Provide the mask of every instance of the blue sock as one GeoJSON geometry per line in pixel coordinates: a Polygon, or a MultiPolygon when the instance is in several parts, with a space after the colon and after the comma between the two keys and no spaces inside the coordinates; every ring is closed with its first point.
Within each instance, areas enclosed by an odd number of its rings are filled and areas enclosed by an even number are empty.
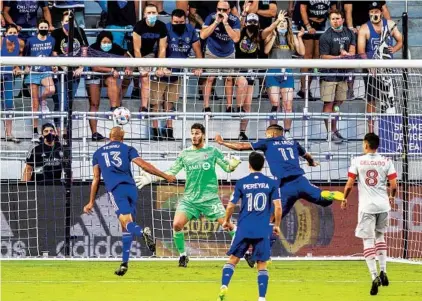
{"type": "Polygon", "coordinates": [[[259,270],[258,273],[258,283],[259,293],[259,297],[265,298],[267,290],[268,285],[269,275],[267,270],[259,270]]]}
{"type": "Polygon", "coordinates": [[[127,231],[132,234],[136,236],[142,236],[142,228],[134,222],[129,222],[126,226],[127,231]]]}
{"type": "Polygon", "coordinates": [[[133,238],[133,236],[132,234],[127,232],[123,232],[122,235],[122,261],[123,263],[127,263],[129,260],[131,246],[133,238]]]}
{"type": "Polygon", "coordinates": [[[233,275],[235,266],[229,263],[227,263],[223,266],[222,275],[222,285],[228,286],[230,282],[232,275],[233,275]]]}

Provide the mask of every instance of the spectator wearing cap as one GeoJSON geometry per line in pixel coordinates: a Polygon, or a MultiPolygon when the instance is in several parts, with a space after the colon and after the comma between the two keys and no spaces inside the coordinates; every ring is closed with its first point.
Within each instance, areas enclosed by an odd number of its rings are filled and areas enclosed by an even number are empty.
{"type": "Polygon", "coordinates": [[[61,27],[63,13],[71,9],[72,9],[74,13],[74,18],[78,28],[85,28],[85,3],[84,5],[85,0],[75,0],[71,1],[61,0],[57,0],[53,1],[53,5],[51,9],[51,12],[53,24],[54,27],[57,28],[61,27]]]}
{"type": "MultiPolygon", "coordinates": [[[[373,59],[391,59],[395,53],[401,49],[403,44],[403,38],[395,23],[391,20],[385,19],[382,14],[382,10],[383,6],[382,2],[377,2],[375,1],[370,3],[368,7],[369,21],[362,25],[358,34],[358,54],[364,58],[373,59]],[[393,40],[396,40],[395,45],[393,40]]],[[[367,107],[367,113],[374,113],[376,108],[375,101],[384,101],[385,96],[388,98],[387,94],[392,88],[391,84],[386,85],[382,79],[375,75],[368,74],[368,77],[364,78],[367,89],[366,93],[367,107]]],[[[374,130],[374,120],[368,120],[368,131],[372,133],[374,130]]],[[[368,70],[364,70],[364,72],[368,72],[368,70]]]]}
{"type": "MultiPolygon", "coordinates": [[[[235,44],[240,40],[240,21],[238,17],[230,13],[230,4],[226,1],[219,1],[217,4],[217,11],[209,15],[206,19],[200,34],[201,39],[206,39],[206,45],[205,58],[212,59],[235,59],[235,44]]],[[[204,102],[204,112],[211,112],[210,103],[209,105],[213,83],[216,76],[209,76],[205,82],[203,90],[204,102]]],[[[233,86],[233,80],[230,76],[226,77],[225,86],[225,92],[227,103],[226,112],[232,112],[233,86]]],[[[207,69],[207,72],[218,72],[218,69],[207,69]]]]}
{"type": "MultiPolygon", "coordinates": [[[[359,28],[364,24],[369,21],[369,14],[365,13],[373,1],[343,1],[345,18],[346,23],[347,27],[357,33],[359,28]]],[[[381,6],[381,11],[385,19],[390,20],[391,18],[389,10],[385,0],[376,2],[381,6]]]]}
{"type": "MultiPolygon", "coordinates": [[[[278,17],[271,25],[262,32],[262,37],[265,41],[265,53],[269,54],[269,59],[291,59],[293,54],[297,53],[300,55],[304,55],[305,51],[304,41],[303,43],[304,28],[297,35],[293,35],[291,18],[287,17],[287,13],[284,11],[280,11],[278,17]]],[[[294,80],[292,75],[268,75],[266,78],[266,86],[272,108],[270,112],[274,113],[278,112],[280,104],[280,98],[282,101],[282,108],[285,113],[291,113],[293,110],[293,102],[294,80]]],[[[284,135],[287,139],[291,139],[291,133],[292,119],[288,118],[284,120],[284,135]]],[[[287,72],[291,73],[293,69],[269,69],[268,73],[282,73],[287,72]]],[[[277,120],[273,120],[270,124],[277,124],[277,120]]]]}

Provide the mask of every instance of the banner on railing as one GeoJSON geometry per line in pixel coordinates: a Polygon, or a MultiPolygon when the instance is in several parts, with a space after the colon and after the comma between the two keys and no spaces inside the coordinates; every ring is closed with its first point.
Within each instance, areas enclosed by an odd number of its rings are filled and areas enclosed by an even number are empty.
{"type": "MultiPolygon", "coordinates": [[[[403,152],[403,120],[401,116],[380,116],[379,128],[380,140],[381,145],[380,146],[379,151],[385,153],[398,153],[403,152]]],[[[408,123],[408,153],[414,154],[418,153],[419,155],[422,151],[422,114],[417,116],[409,116],[408,123]]]]}

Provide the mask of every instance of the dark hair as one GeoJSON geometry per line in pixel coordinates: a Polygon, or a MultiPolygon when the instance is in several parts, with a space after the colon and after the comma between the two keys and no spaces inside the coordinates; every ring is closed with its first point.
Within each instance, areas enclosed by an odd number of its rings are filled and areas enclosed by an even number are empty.
{"type": "Polygon", "coordinates": [[[204,135],[205,133],[205,129],[204,125],[203,125],[199,123],[196,123],[191,126],[191,130],[195,129],[199,129],[204,135]]]}
{"type": "Polygon", "coordinates": [[[344,12],[341,10],[337,9],[333,9],[331,10],[330,11],[328,17],[330,18],[332,14],[336,14],[340,15],[344,20],[344,12]]]}
{"type": "Polygon", "coordinates": [[[110,39],[113,44],[113,36],[111,32],[109,31],[101,31],[98,35],[96,41],[97,44],[100,44],[103,39],[106,38],[110,39]]]}
{"type": "Polygon", "coordinates": [[[44,129],[49,128],[49,127],[54,129],[55,130],[56,130],[55,126],[51,123],[46,123],[42,125],[42,131],[44,131],[44,129]]]}
{"type": "Polygon", "coordinates": [[[261,154],[257,152],[252,152],[249,156],[249,163],[253,170],[257,171],[261,171],[264,165],[265,161],[264,156],[261,154]]]}
{"type": "Polygon", "coordinates": [[[7,32],[10,28],[14,28],[19,32],[17,25],[13,24],[8,24],[6,27],[6,31],[4,32],[7,32]]]}
{"type": "Polygon", "coordinates": [[[186,12],[184,10],[180,9],[174,9],[171,14],[172,19],[174,17],[185,17],[186,19],[186,12]]]}
{"type": "Polygon", "coordinates": [[[40,18],[37,22],[37,28],[38,28],[40,24],[45,23],[49,26],[50,26],[50,24],[46,19],[42,18],[40,18]]]}
{"type": "Polygon", "coordinates": [[[155,4],[151,3],[147,3],[144,9],[144,12],[146,8],[149,7],[154,7],[158,13],[158,8],[155,4]]]}
{"type": "Polygon", "coordinates": [[[379,136],[373,133],[369,133],[364,136],[364,141],[366,141],[367,142],[370,149],[373,150],[377,150],[379,146],[380,142],[380,140],[379,136]]]}
{"type": "Polygon", "coordinates": [[[274,124],[269,126],[268,125],[267,130],[277,130],[281,132],[283,132],[284,128],[283,130],[283,127],[277,124],[274,124]]]}

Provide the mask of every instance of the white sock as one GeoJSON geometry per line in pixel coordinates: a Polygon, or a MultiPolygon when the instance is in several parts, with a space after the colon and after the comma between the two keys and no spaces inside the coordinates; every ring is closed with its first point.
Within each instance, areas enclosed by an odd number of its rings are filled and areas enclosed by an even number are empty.
{"type": "Polygon", "coordinates": [[[375,246],[376,250],[376,254],[378,257],[379,264],[380,270],[384,272],[385,273],[387,273],[387,263],[386,265],[387,257],[387,246],[385,242],[377,242],[375,246]]]}
{"type": "Polygon", "coordinates": [[[363,254],[365,258],[368,267],[372,280],[373,280],[378,276],[376,263],[375,256],[376,252],[375,250],[374,239],[364,239],[363,242],[364,246],[364,250],[363,254]]]}
{"type": "Polygon", "coordinates": [[[259,297],[258,301],[265,301],[267,300],[263,297],[259,297]]]}
{"type": "Polygon", "coordinates": [[[180,254],[179,256],[181,257],[184,256],[187,256],[187,253],[185,252],[181,253],[180,254]]]}

